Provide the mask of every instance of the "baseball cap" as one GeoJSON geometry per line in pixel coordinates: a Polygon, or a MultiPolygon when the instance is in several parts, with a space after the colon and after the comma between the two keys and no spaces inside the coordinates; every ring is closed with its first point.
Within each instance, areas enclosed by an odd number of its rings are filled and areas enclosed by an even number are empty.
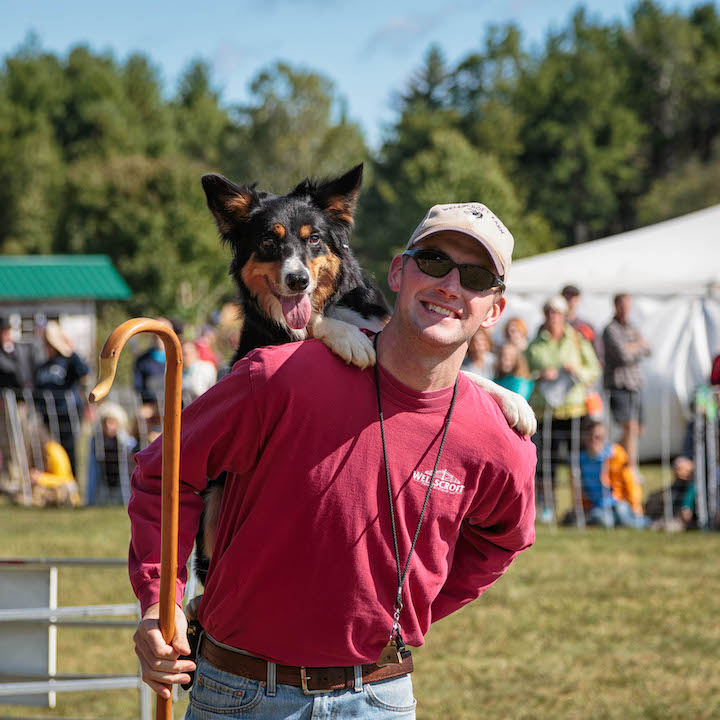
{"type": "Polygon", "coordinates": [[[510,268],[514,239],[511,233],[495,214],[480,202],[439,204],[431,208],[413,233],[406,247],[408,249],[421,240],[433,234],[444,231],[453,231],[467,235],[479,241],[487,251],[495,266],[496,272],[501,276],[506,276],[510,268]]]}

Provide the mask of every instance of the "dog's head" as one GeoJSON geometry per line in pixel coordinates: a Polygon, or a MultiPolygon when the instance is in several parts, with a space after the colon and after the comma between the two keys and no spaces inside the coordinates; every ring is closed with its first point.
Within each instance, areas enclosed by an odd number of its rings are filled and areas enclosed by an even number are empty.
{"type": "Polygon", "coordinates": [[[234,254],[230,272],[246,299],[254,299],[274,321],[296,330],[304,328],[309,321],[313,310],[319,312],[337,287],[342,267],[341,259],[347,255],[355,205],[362,180],[362,163],[340,177],[321,181],[303,180],[287,195],[279,196],[258,189],[254,186],[238,186],[218,174],[205,175],[202,180],[209,208],[214,216],[224,242],[229,243],[234,254]]]}

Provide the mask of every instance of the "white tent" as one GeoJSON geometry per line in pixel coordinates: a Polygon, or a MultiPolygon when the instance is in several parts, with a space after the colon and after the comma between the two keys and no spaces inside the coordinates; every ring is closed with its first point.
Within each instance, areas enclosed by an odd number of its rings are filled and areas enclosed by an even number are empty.
{"type": "Polygon", "coordinates": [[[503,318],[519,316],[527,323],[531,338],[542,321],[542,306],[545,300],[568,284],[577,286],[582,292],[578,315],[601,332],[613,316],[613,295],[628,292],[633,298],[631,321],[638,326],[651,345],[653,355],[644,362],[646,386],[643,392],[646,431],[640,446],[641,458],[660,458],[663,405],[668,406],[673,455],[680,453],[688,415],[688,404],[695,387],[709,380],[712,359],[720,350],[720,205],[626,233],[514,262],[508,277],[507,308],[503,318]]]}

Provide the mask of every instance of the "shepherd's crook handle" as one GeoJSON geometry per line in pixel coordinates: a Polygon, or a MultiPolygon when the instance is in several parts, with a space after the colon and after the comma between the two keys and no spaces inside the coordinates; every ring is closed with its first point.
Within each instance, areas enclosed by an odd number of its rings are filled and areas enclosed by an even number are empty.
{"type": "MultiPolygon", "coordinates": [[[[129,338],[138,333],[151,332],[159,336],[164,344],[166,357],[164,408],[162,443],[162,491],[161,538],[161,569],[159,611],[159,626],[164,639],[170,645],[175,633],[175,593],[177,574],[180,426],[182,378],[182,352],[178,337],[167,324],[148,318],[134,318],[118,326],[109,337],[101,351],[98,383],[90,395],[90,402],[98,402],[107,395],[114,379],[120,352],[129,338]]],[[[172,720],[172,696],[168,699],[157,697],[156,720],[172,720]]]]}

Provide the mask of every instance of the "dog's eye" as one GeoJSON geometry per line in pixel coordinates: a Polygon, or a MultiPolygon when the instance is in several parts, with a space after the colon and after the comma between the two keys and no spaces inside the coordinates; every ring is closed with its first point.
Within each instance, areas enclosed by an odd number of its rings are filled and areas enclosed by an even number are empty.
{"type": "Polygon", "coordinates": [[[270,250],[274,247],[275,243],[274,238],[270,237],[267,237],[260,242],[260,247],[265,250],[270,250]]]}
{"type": "Polygon", "coordinates": [[[308,243],[313,246],[317,246],[320,242],[320,235],[316,233],[314,233],[310,235],[308,239],[308,243]]]}

